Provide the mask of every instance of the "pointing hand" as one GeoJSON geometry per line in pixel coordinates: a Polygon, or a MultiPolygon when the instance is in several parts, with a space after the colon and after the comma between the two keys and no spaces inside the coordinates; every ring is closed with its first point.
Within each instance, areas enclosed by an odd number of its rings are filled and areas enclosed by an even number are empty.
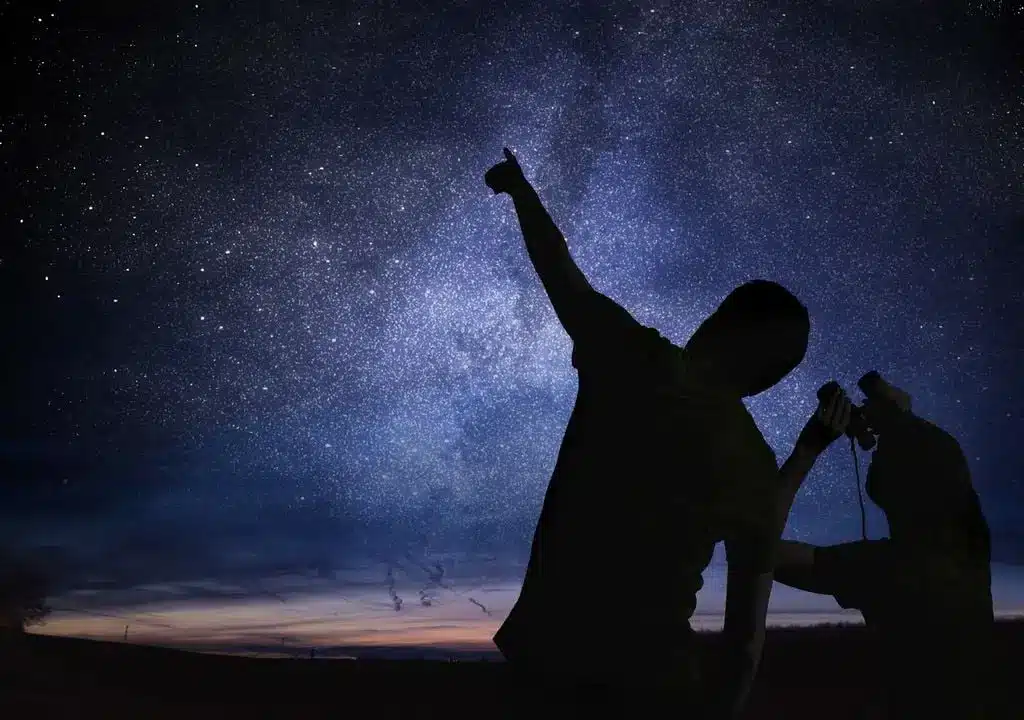
{"type": "Polygon", "coordinates": [[[508,148],[504,148],[505,160],[492,167],[485,175],[484,179],[487,186],[491,188],[495,194],[508,193],[527,183],[520,166],[514,155],[508,148]]]}

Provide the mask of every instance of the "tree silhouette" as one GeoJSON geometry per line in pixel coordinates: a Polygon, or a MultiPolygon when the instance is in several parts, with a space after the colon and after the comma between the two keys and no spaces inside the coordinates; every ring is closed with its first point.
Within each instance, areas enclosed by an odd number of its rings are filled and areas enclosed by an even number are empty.
{"type": "Polygon", "coordinates": [[[0,631],[23,632],[26,627],[42,622],[52,609],[46,603],[49,584],[44,574],[26,564],[7,557],[0,557],[0,631]]]}

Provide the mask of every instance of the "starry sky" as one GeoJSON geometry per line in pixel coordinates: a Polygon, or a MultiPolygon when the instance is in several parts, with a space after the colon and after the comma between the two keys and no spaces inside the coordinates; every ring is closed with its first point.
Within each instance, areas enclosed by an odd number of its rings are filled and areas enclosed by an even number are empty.
{"type": "MultiPolygon", "coordinates": [[[[126,618],[167,640],[257,644],[289,638],[322,644],[485,645],[517,593],[533,528],[576,389],[569,344],[530,266],[508,198],[492,196],[481,178],[507,145],[514,150],[593,284],[680,345],[735,285],[758,276],[783,282],[809,307],[813,328],[806,360],[788,379],[748,404],[769,442],[783,460],[827,379],[847,384],[874,368],[913,395],[916,410],[961,440],[994,535],[999,607],[1024,608],[1024,457],[1018,440],[1024,430],[1024,8],[1013,2],[753,2],[357,2],[84,4],[0,2],[5,88],[0,111],[0,275],[3,401],[0,405],[0,548],[32,558],[54,578],[54,632],[117,637],[126,618]]],[[[786,536],[822,543],[856,539],[861,530],[850,448],[838,443],[820,460],[797,500],[786,536]]],[[[657,581],[618,567],[581,590],[581,601],[613,604],[616,593],[657,593],[657,581]]],[[[773,617],[836,611],[834,601],[776,590],[773,617]]],[[[720,556],[700,606],[712,623],[721,606],[720,556]]],[[[882,514],[869,508],[869,535],[886,533],[882,514]]]]}

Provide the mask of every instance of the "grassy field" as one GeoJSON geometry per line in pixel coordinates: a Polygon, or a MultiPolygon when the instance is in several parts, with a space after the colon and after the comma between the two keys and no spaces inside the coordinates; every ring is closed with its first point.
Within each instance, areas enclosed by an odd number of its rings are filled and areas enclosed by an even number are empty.
{"type": "MultiPolygon", "coordinates": [[[[29,634],[4,641],[0,648],[0,704],[5,718],[136,717],[140,718],[273,717],[305,718],[338,717],[482,718],[523,716],[522,710],[513,711],[517,690],[504,663],[401,660],[316,660],[249,658],[29,634]]],[[[832,720],[859,717],[867,684],[866,661],[869,645],[865,629],[859,626],[770,629],[760,674],[747,716],[751,718],[826,718],[832,720]]],[[[997,652],[991,691],[997,718],[1024,718],[1018,667],[1024,646],[1024,621],[999,622],[997,652]]]]}

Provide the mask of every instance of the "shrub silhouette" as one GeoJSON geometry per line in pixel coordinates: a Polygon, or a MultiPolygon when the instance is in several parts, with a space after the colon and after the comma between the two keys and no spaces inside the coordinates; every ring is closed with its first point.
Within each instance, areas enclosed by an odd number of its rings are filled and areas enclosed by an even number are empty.
{"type": "Polygon", "coordinates": [[[49,615],[51,609],[46,603],[49,588],[49,584],[44,574],[24,563],[8,557],[0,557],[0,631],[15,632],[24,632],[26,627],[40,623],[49,615]]]}

